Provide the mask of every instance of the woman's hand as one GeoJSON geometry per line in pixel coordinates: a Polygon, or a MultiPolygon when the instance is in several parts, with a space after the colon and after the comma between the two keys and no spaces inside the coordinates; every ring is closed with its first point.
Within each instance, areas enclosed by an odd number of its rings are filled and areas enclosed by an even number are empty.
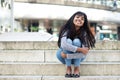
{"type": "Polygon", "coordinates": [[[78,47],[77,52],[81,52],[86,55],[88,53],[89,49],[90,48],[84,47],[83,48],[79,48],[78,47]]]}
{"type": "Polygon", "coordinates": [[[90,49],[85,47],[81,49],[83,50],[81,51],[83,54],[87,54],[89,50],[90,49]]]}
{"type": "Polygon", "coordinates": [[[63,52],[61,52],[61,54],[62,58],[66,58],[68,56],[63,52]]]}

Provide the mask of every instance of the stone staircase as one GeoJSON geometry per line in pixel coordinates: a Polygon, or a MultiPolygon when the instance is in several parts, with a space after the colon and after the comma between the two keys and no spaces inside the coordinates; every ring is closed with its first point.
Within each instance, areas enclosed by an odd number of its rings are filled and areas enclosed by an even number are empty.
{"type": "MultiPolygon", "coordinates": [[[[56,45],[55,42],[48,43],[48,46],[45,47],[47,44],[47,42],[23,42],[1,42],[0,57],[0,71],[1,77],[0,75],[0,80],[66,80],[66,78],[64,78],[65,70],[65,65],[61,64],[57,59],[56,56],[56,52],[57,48],[53,47],[56,45]],[[33,44],[33,43],[37,45],[37,43],[45,44],[44,45],[44,46],[42,45],[37,46],[33,48],[34,47],[30,45],[33,44]],[[28,46],[25,46],[26,45],[28,46]]],[[[92,51],[91,49],[86,59],[81,65],[81,78],[79,78],[77,79],[84,80],[120,80],[120,50],[99,50],[93,49],[92,51]]],[[[70,79],[72,80],[72,78],[70,79]]]]}
{"type": "MultiPolygon", "coordinates": [[[[6,41],[8,40],[4,41],[1,40],[0,43],[0,80],[75,80],[75,78],[66,78],[64,77],[65,71],[65,65],[61,64],[57,59],[56,56],[56,52],[58,48],[57,45],[56,41],[47,42],[45,41],[6,41]]],[[[80,68],[81,70],[81,76],[80,78],[76,78],[76,80],[120,80],[120,42],[118,41],[112,42],[114,41],[105,41],[103,42],[97,42],[96,44],[96,48],[92,49],[87,56],[84,62],[83,61],[80,68]]]]}

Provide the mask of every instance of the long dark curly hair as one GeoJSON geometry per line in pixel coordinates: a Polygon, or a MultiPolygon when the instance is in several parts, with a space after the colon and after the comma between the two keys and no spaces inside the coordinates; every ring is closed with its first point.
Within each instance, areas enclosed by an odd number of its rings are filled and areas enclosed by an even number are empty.
{"type": "Polygon", "coordinates": [[[66,34],[67,38],[73,39],[72,40],[77,37],[78,38],[81,40],[82,44],[88,46],[86,47],[91,48],[95,47],[95,40],[94,36],[90,30],[90,29],[87,17],[85,13],[79,11],[75,13],[70,17],[70,18],[61,28],[59,33],[58,44],[59,48],[61,45],[60,46],[61,41],[61,37],[62,38],[64,33],[67,32],[67,36],[66,34]],[[76,31],[75,26],[73,22],[74,18],[76,15],[84,16],[84,22],[83,26],[81,26],[79,30],[76,31]]]}

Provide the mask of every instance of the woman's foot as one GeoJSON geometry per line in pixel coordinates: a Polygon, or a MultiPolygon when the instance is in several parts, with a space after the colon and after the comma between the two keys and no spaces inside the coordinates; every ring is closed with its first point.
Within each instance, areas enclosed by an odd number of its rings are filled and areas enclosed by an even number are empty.
{"type": "Polygon", "coordinates": [[[78,74],[73,74],[72,77],[75,78],[79,78],[80,77],[80,73],[78,74]]]}
{"type": "Polygon", "coordinates": [[[61,54],[62,58],[66,58],[66,55],[63,51],[61,54]]]}
{"type": "Polygon", "coordinates": [[[72,77],[72,70],[71,66],[67,66],[65,77],[69,77],[67,78],[72,77]]]}
{"type": "Polygon", "coordinates": [[[74,72],[73,77],[76,78],[80,77],[80,73],[79,66],[78,67],[74,67],[74,72]]]}

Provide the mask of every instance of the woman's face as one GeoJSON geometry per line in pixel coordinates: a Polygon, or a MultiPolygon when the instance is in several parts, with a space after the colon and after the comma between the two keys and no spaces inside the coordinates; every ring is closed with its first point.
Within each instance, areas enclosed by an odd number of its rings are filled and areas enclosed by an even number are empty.
{"type": "Polygon", "coordinates": [[[79,29],[82,25],[83,27],[84,21],[84,16],[82,15],[76,15],[73,20],[73,22],[75,26],[76,29],[79,29]]]}

